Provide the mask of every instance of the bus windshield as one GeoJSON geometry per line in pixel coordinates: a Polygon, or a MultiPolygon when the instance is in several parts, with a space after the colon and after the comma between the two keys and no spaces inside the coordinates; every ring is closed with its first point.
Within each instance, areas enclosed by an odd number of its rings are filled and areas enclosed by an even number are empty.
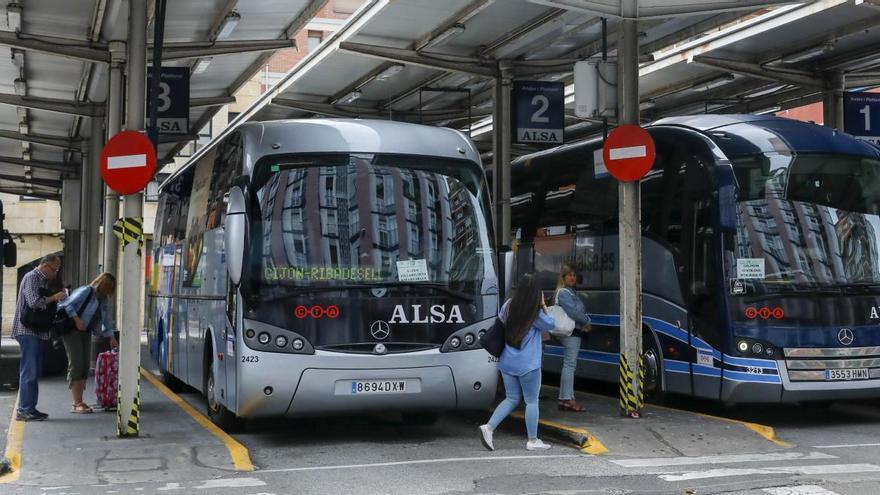
{"type": "Polygon", "coordinates": [[[259,160],[254,176],[255,198],[251,216],[254,280],[255,297],[266,301],[321,289],[334,290],[367,286],[406,286],[445,287],[472,294],[478,290],[484,278],[492,278],[494,273],[487,220],[484,215],[485,187],[479,167],[470,162],[436,158],[371,154],[323,154],[268,157],[259,160]]]}
{"type": "MultiPolygon", "coordinates": [[[[755,266],[755,260],[763,260],[763,277],[757,269],[746,281],[756,290],[775,291],[801,287],[838,288],[870,286],[880,283],[880,262],[877,255],[880,235],[880,161],[864,157],[828,154],[781,154],[768,153],[732,159],[740,190],[737,207],[738,223],[736,245],[737,264],[742,259],[755,266]]],[[[732,278],[743,275],[732,265],[732,278]]]]}

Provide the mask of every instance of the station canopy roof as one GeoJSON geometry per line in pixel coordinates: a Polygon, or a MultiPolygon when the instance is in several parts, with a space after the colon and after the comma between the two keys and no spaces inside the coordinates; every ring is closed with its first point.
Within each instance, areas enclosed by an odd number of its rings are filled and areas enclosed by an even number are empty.
{"type": "MultiPolygon", "coordinates": [[[[278,85],[239,117],[238,121],[336,116],[403,120],[449,126],[469,132],[487,158],[491,156],[494,85],[506,63],[516,80],[552,80],[566,82],[566,142],[599,133],[602,123],[573,117],[573,62],[602,57],[603,16],[607,35],[606,54],[615,58],[620,9],[618,0],[412,0],[403,1],[369,0],[337,33],[286,75],[278,85]]],[[[771,112],[819,101],[836,74],[844,74],[847,90],[880,86],[880,0],[821,0],[804,2],[640,0],[640,113],[645,122],[666,116],[699,113],[771,112]]],[[[514,156],[536,150],[528,146],[513,146],[514,156]]]]}
{"type": "MultiPolygon", "coordinates": [[[[39,0],[0,1],[0,80],[0,192],[59,199],[62,178],[79,178],[83,151],[90,136],[89,115],[104,115],[108,89],[110,52],[109,41],[126,39],[129,1],[123,0],[39,0]],[[33,167],[26,177],[24,169],[27,164],[33,167]]],[[[222,105],[234,102],[233,94],[266,63],[273,50],[294,45],[292,38],[317,12],[327,0],[167,0],[164,42],[163,66],[188,66],[192,69],[202,60],[201,72],[192,72],[190,83],[190,128],[185,136],[163,136],[158,155],[161,164],[169,162],[187,140],[192,140],[222,105]],[[237,23],[228,35],[222,28],[230,23],[237,23]]],[[[148,24],[148,45],[152,46],[153,26],[148,24]]],[[[154,2],[148,2],[149,16],[153,16],[154,2]]]]}
{"type": "MultiPolygon", "coordinates": [[[[363,6],[341,27],[293,68],[278,84],[232,122],[332,116],[392,119],[443,125],[468,131],[488,159],[491,155],[494,81],[504,73],[518,80],[550,80],[566,82],[566,141],[597,134],[602,123],[573,117],[572,67],[575,61],[602,57],[604,25],[608,58],[615,58],[620,9],[619,0],[365,0],[363,6]]],[[[697,113],[767,112],[819,101],[838,75],[844,75],[847,90],[880,86],[880,0],[819,0],[802,2],[741,0],[692,1],[640,0],[640,95],[643,121],[666,116],[697,113]]],[[[82,0],[73,8],[59,8],[59,0],[0,1],[0,42],[9,52],[0,65],[0,191],[57,199],[63,178],[78,176],[84,140],[89,139],[88,115],[101,115],[107,97],[109,40],[125,39],[128,2],[124,0],[82,0]],[[30,177],[24,177],[23,166],[31,165],[30,177]]],[[[205,125],[221,104],[232,102],[232,95],[264,64],[272,50],[292,45],[291,38],[326,4],[326,0],[191,0],[167,2],[164,66],[194,65],[210,57],[207,69],[191,75],[190,135],[181,137],[165,136],[158,158],[166,164],[205,125]],[[239,24],[226,39],[218,39],[225,19],[235,10],[239,24]],[[265,50],[222,54],[230,45],[265,50]]],[[[513,154],[524,154],[537,148],[516,145],[513,154]]]]}

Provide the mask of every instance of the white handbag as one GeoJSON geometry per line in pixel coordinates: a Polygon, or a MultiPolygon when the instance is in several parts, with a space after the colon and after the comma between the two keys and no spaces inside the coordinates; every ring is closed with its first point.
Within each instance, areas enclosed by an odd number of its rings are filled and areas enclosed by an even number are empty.
{"type": "Polygon", "coordinates": [[[547,309],[548,314],[554,319],[555,325],[553,329],[549,330],[550,334],[556,337],[566,337],[571,336],[575,326],[575,322],[572,318],[568,316],[564,309],[558,305],[558,289],[554,297],[554,304],[547,309]]]}

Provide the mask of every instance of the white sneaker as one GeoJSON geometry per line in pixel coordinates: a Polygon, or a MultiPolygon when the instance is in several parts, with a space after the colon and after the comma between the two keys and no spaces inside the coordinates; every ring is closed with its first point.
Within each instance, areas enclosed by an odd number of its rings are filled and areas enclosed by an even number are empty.
{"type": "Polygon", "coordinates": [[[481,434],[481,442],[486,449],[491,451],[495,450],[493,442],[493,431],[488,424],[478,426],[481,434]]]}
{"type": "Polygon", "coordinates": [[[535,439],[533,440],[528,440],[526,446],[526,450],[532,451],[537,450],[546,450],[551,448],[552,446],[544,442],[540,439],[535,439]]]}

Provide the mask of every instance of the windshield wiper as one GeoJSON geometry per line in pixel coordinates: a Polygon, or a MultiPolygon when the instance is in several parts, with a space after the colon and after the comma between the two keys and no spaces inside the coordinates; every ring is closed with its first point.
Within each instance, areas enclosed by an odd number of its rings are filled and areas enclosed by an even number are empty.
{"type": "Polygon", "coordinates": [[[792,287],[780,288],[776,291],[769,291],[754,293],[749,293],[744,299],[750,302],[756,300],[772,298],[793,297],[806,297],[822,295],[840,295],[845,292],[842,288],[830,286],[823,286],[819,287],[792,287]]]}
{"type": "Polygon", "coordinates": [[[397,281],[390,281],[388,282],[379,282],[375,284],[377,288],[390,286],[391,287],[403,287],[415,289],[424,287],[437,290],[449,295],[468,302],[474,302],[474,296],[470,294],[454,289],[444,284],[436,283],[397,281]]]}
{"type": "Polygon", "coordinates": [[[250,300],[257,300],[261,302],[271,302],[301,295],[308,294],[337,291],[341,290],[360,289],[370,289],[375,287],[369,284],[346,284],[344,285],[324,286],[284,287],[284,291],[277,295],[266,297],[262,297],[256,294],[250,296],[250,300]]]}

